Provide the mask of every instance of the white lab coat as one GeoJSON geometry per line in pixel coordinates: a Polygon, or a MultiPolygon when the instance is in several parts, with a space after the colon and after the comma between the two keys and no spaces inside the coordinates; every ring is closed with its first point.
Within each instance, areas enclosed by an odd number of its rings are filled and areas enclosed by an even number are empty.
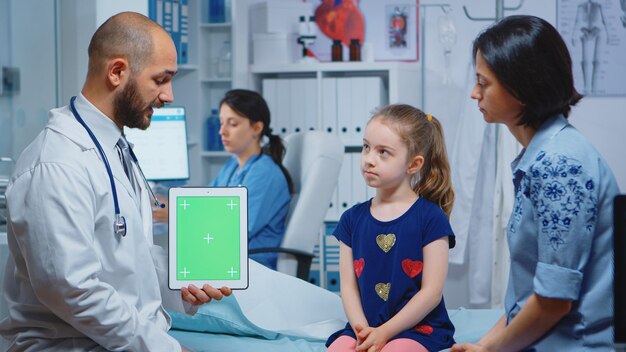
{"type": "MultiPolygon", "coordinates": [[[[168,292],[166,276],[160,291],[156,265],[165,274],[165,254],[152,247],[152,213],[148,194],[141,183],[141,194],[136,197],[114,147],[121,134],[117,126],[81,95],[75,101],[76,108],[100,142],[109,162],[115,182],[121,213],[127,221],[127,235],[121,238],[113,233],[114,207],[110,181],[100,155],[85,130],[76,120],[67,106],[50,111],[48,125],[21,155],[7,191],[9,217],[8,240],[11,255],[7,264],[4,289],[10,316],[0,324],[0,333],[10,341],[9,350],[84,351],[89,350],[180,351],[180,344],[166,333],[172,321],[162,306],[162,293],[175,296],[180,304],[179,292],[168,292]]],[[[141,176],[135,171],[136,179],[142,181],[141,176]]]]}

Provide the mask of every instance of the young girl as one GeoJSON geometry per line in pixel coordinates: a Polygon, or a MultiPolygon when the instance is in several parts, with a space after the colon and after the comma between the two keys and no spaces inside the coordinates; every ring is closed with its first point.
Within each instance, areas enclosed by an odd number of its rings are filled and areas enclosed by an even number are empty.
{"type": "Polygon", "coordinates": [[[367,184],[376,189],[376,196],[369,201],[355,206],[344,213],[334,234],[340,242],[340,271],[342,300],[349,321],[345,328],[332,335],[327,342],[329,352],[356,351],[437,351],[452,346],[454,330],[446,311],[442,296],[448,265],[448,250],[455,245],[454,236],[447,217],[450,213],[454,196],[450,179],[450,173],[441,126],[436,119],[409,105],[390,105],[376,112],[366,127],[361,160],[361,170],[367,184]]]}

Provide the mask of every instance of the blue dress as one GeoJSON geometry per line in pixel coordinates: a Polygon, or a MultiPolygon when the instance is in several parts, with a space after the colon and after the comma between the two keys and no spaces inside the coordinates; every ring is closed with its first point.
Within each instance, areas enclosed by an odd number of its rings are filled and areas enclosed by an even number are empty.
{"type": "Polygon", "coordinates": [[[546,335],[527,349],[533,351],[612,351],[613,329],[613,280],[612,231],[613,199],[619,192],[616,181],[607,164],[589,142],[562,116],[555,116],[544,123],[535,134],[526,149],[522,151],[512,164],[515,200],[507,234],[511,259],[510,275],[505,301],[507,324],[518,314],[533,292],[543,297],[572,301],[572,309],[546,335]]]}
{"type": "MultiPolygon", "coordinates": [[[[280,246],[286,230],[286,219],[291,198],[288,187],[287,181],[280,167],[267,154],[258,154],[249,158],[241,170],[235,157],[228,160],[210,186],[245,186],[248,190],[248,249],[267,248],[274,248],[280,246]]],[[[274,253],[250,254],[250,258],[272,269],[276,269],[278,255],[274,253]]]]}
{"type": "MultiPolygon", "coordinates": [[[[423,247],[440,238],[448,236],[451,248],[455,245],[454,236],[448,220],[442,209],[432,202],[420,197],[406,212],[396,219],[386,222],[375,219],[370,212],[371,200],[357,205],[348,210],[342,215],[334,235],[340,241],[352,248],[355,272],[357,278],[363,310],[370,326],[377,327],[388,321],[403,308],[420,289],[422,280],[423,254],[423,247]]],[[[432,352],[451,347],[454,342],[454,327],[449,318],[443,300],[415,327],[399,334],[390,339],[407,338],[417,341],[432,352]]],[[[349,322],[345,328],[338,331],[329,337],[326,344],[328,346],[336,339],[344,334],[356,338],[349,322]]]]}

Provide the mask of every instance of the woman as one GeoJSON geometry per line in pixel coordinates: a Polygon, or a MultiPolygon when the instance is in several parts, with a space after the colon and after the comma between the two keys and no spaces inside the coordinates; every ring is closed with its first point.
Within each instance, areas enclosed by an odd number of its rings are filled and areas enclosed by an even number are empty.
{"type": "MultiPolygon", "coordinates": [[[[270,133],[270,111],[262,96],[254,91],[236,89],[226,93],[220,104],[220,134],[225,149],[234,155],[228,160],[217,176],[209,186],[245,186],[248,190],[248,245],[250,249],[279,247],[284,236],[287,216],[293,185],[288,172],[282,164],[285,148],[280,137],[270,133]],[[268,137],[269,142],[261,148],[262,137],[268,137]]],[[[277,253],[261,253],[249,257],[272,269],[276,269],[277,253]]],[[[155,209],[154,220],[167,222],[167,211],[155,209]]]]}
{"type": "Polygon", "coordinates": [[[511,16],[500,21],[478,36],[473,45],[477,82],[471,94],[487,122],[505,124],[524,149],[512,164],[515,201],[508,227],[511,267],[503,318],[476,344],[456,344],[451,351],[513,351],[530,349],[540,351],[575,351],[608,350],[612,348],[612,271],[606,269],[612,267],[612,201],[618,190],[615,179],[606,163],[594,148],[566,119],[571,109],[582,97],[574,88],[571,59],[565,44],[557,31],[547,21],[531,16],[511,16]]]}

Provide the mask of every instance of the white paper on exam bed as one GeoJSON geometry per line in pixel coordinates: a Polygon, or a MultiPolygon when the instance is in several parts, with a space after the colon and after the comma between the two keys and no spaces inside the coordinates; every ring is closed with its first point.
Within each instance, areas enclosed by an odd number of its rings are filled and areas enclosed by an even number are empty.
{"type": "MultiPolygon", "coordinates": [[[[294,277],[273,271],[250,259],[250,287],[246,290],[233,292],[233,296],[202,305],[194,316],[170,311],[173,319],[173,329],[239,336],[246,336],[269,340],[279,340],[284,341],[288,338],[295,343],[304,344],[304,339],[316,343],[308,347],[312,349],[322,346],[329,336],[346,325],[347,319],[339,296],[331,292],[294,277]]],[[[499,319],[503,313],[502,309],[468,309],[460,308],[447,311],[456,329],[455,336],[456,342],[477,342],[499,319]]],[[[172,335],[190,339],[199,339],[197,335],[192,336],[179,331],[172,335]]],[[[217,335],[207,335],[209,339],[215,339],[217,335]]],[[[309,351],[303,347],[297,350],[309,351]]]]}
{"type": "Polygon", "coordinates": [[[223,301],[213,301],[200,307],[196,315],[192,316],[170,311],[173,319],[172,329],[231,334],[246,336],[256,336],[267,339],[275,339],[283,335],[314,340],[315,341],[325,340],[334,332],[344,327],[347,321],[340,297],[335,294],[297,278],[271,270],[250,259],[249,272],[249,286],[247,290],[233,292],[233,297],[224,298],[223,301]]]}

